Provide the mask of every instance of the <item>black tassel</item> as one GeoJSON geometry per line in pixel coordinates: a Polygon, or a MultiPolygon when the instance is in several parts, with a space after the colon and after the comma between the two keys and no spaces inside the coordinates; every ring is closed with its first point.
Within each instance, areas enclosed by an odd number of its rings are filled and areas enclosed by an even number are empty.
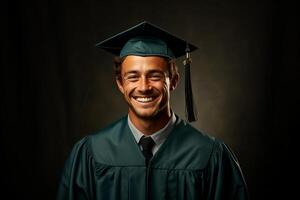
{"type": "Polygon", "coordinates": [[[193,100],[193,94],[192,89],[191,78],[190,67],[191,61],[188,44],[187,43],[186,54],[186,58],[184,62],[185,74],[185,93],[186,111],[186,117],[189,122],[192,122],[197,120],[196,111],[195,106],[193,100]]]}

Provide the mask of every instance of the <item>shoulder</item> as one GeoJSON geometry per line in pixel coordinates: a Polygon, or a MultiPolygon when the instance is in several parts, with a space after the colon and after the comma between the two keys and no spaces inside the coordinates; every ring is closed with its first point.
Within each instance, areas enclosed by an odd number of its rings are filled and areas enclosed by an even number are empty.
{"type": "Polygon", "coordinates": [[[124,117],[120,119],[101,129],[84,137],[79,140],[74,144],[68,159],[83,157],[81,156],[94,156],[95,147],[96,149],[100,147],[105,150],[105,145],[106,145],[112,141],[120,132],[120,130],[123,130],[125,125],[126,125],[126,117],[124,117]]]}
{"type": "Polygon", "coordinates": [[[204,168],[208,165],[212,163],[216,164],[220,162],[224,162],[225,161],[230,163],[232,162],[238,164],[238,161],[231,148],[222,140],[213,136],[212,135],[194,127],[187,122],[179,118],[178,123],[175,128],[176,138],[175,140],[174,147],[179,147],[184,150],[176,152],[185,154],[185,158],[186,157],[196,158],[193,160],[194,166],[202,166],[199,168],[204,168]]]}
{"type": "Polygon", "coordinates": [[[185,137],[185,142],[189,144],[191,148],[194,148],[199,153],[204,153],[207,157],[207,164],[210,162],[216,162],[216,160],[220,162],[224,162],[222,161],[227,160],[230,162],[233,162],[238,163],[237,159],[231,148],[222,139],[218,138],[215,137],[210,134],[204,132],[204,131],[197,129],[190,125],[191,124],[186,123],[186,129],[185,127],[186,132],[184,133],[185,137]]]}
{"type": "Polygon", "coordinates": [[[180,142],[180,147],[184,145],[189,147],[189,149],[193,149],[201,151],[202,153],[204,152],[209,155],[212,151],[216,142],[219,142],[216,138],[209,134],[201,130],[194,127],[189,123],[179,118],[177,124],[174,129],[176,130],[174,130],[176,137],[176,141],[180,142]]]}
{"type": "Polygon", "coordinates": [[[194,127],[190,124],[183,120],[177,117],[177,122],[172,132],[166,141],[164,146],[162,146],[162,151],[165,155],[159,155],[161,156],[159,164],[160,167],[165,166],[165,167],[170,166],[176,169],[204,169],[208,164],[212,154],[214,150],[214,146],[218,143],[218,140],[210,135],[194,127]],[[172,159],[169,158],[169,155],[172,155],[172,159]]]}

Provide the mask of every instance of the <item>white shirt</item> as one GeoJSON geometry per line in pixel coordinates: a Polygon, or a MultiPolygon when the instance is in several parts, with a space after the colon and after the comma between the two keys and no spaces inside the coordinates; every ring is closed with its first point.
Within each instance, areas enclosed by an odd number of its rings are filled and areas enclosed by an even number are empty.
{"type": "MultiPolygon", "coordinates": [[[[152,134],[149,136],[152,138],[155,143],[155,144],[152,151],[153,155],[155,154],[164,142],[165,141],[167,137],[173,129],[176,121],[176,117],[174,113],[172,111],[172,115],[169,121],[163,128],[152,134]]],[[[138,145],[140,140],[144,134],[135,127],[128,115],[128,125],[137,143],[138,145]]],[[[142,149],[141,145],[139,145],[141,149],[142,149]]]]}

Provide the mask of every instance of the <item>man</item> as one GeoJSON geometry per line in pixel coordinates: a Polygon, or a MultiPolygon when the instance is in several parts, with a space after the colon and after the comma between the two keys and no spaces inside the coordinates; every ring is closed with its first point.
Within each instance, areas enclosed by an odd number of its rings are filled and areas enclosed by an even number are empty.
{"type": "MultiPolygon", "coordinates": [[[[129,107],[127,116],[94,134],[85,137],[75,145],[66,163],[59,188],[58,195],[59,200],[83,199],[110,200],[162,200],[166,199],[175,200],[212,199],[247,199],[247,188],[237,160],[224,143],[197,130],[180,118],[170,108],[170,92],[176,88],[179,78],[174,59],[186,54],[188,58],[185,64],[189,68],[189,52],[197,48],[147,22],[138,25],[97,44],[97,46],[119,56],[116,60],[116,82],[129,107]]],[[[192,109],[188,109],[189,119],[193,119],[192,109]]],[[[191,100],[189,95],[186,101],[191,100]]],[[[186,93],[190,95],[191,91],[186,93]]]]}

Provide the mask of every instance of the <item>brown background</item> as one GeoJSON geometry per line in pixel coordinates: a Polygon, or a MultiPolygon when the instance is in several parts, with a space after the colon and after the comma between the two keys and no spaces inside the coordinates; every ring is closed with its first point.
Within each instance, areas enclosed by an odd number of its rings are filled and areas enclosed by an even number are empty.
{"type": "MultiPolygon", "coordinates": [[[[249,187],[251,199],[289,199],[296,187],[290,182],[296,175],[291,153],[297,149],[292,146],[293,137],[296,132],[293,128],[293,122],[297,100],[297,68],[299,64],[299,33],[296,29],[296,8],[288,3],[279,3],[275,4],[270,1],[235,0],[225,1],[144,1],[101,1],[97,0],[77,1],[37,1],[31,0],[6,4],[1,7],[2,18],[1,39],[1,170],[2,194],[8,194],[10,199],[54,199],[60,174],[64,161],[74,143],[85,135],[95,132],[126,114],[126,105],[113,82],[112,55],[95,48],[95,43],[144,20],[151,22],[198,46],[199,50],[193,53],[192,73],[193,85],[199,120],[192,125],[224,141],[233,149],[239,160],[249,187]]],[[[172,97],[172,105],[175,112],[184,119],[184,87],[182,81],[172,97]]],[[[182,58],[177,63],[181,67],[182,58]]]]}

